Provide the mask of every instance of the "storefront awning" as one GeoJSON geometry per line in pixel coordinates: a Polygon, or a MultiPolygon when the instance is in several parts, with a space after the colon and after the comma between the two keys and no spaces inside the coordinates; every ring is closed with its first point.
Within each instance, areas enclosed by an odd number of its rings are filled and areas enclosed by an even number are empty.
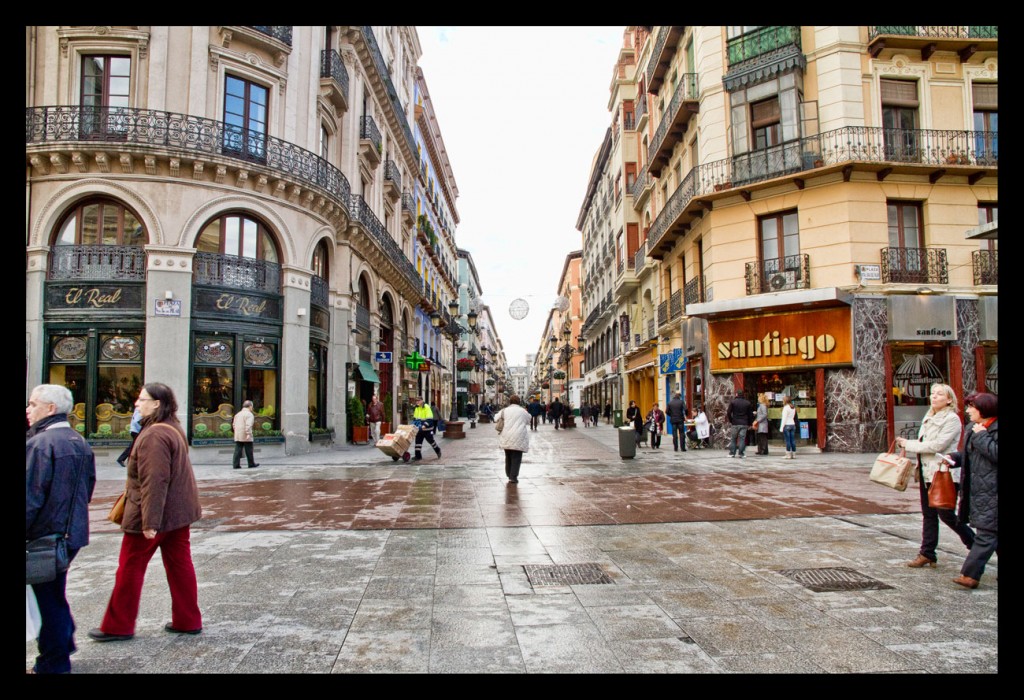
{"type": "Polygon", "coordinates": [[[656,366],[656,363],[652,362],[648,362],[636,367],[627,369],[625,374],[628,374],[656,366]]]}
{"type": "Polygon", "coordinates": [[[380,384],[380,380],[376,372],[371,364],[364,360],[359,361],[359,371],[364,381],[380,384]]]}

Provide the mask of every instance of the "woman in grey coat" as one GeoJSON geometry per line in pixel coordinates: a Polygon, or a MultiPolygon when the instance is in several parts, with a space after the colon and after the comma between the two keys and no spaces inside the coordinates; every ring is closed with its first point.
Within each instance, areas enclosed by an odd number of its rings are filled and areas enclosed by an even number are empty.
{"type": "Polygon", "coordinates": [[[769,432],[767,399],[764,393],[756,395],[758,400],[755,417],[756,429],[756,439],[757,449],[756,454],[761,455],[768,455],[768,432],[769,432]]]}
{"type": "Polygon", "coordinates": [[[989,392],[971,395],[966,401],[968,416],[971,422],[967,426],[963,450],[950,455],[955,465],[961,468],[961,497],[958,521],[964,524],[968,522],[976,528],[974,543],[961,568],[961,574],[952,581],[969,589],[977,588],[987,562],[998,547],[997,531],[998,527],[998,444],[997,397],[989,392]]]}

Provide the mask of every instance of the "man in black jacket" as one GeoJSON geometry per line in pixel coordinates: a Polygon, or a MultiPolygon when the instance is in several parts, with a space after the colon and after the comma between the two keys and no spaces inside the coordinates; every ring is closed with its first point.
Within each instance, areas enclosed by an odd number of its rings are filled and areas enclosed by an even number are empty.
{"type": "Polygon", "coordinates": [[[550,410],[552,419],[556,430],[559,429],[562,416],[564,411],[564,407],[557,396],[555,397],[551,404],[550,410]]]}
{"type": "Polygon", "coordinates": [[[530,402],[527,407],[528,412],[531,417],[530,427],[533,432],[537,430],[539,416],[540,417],[544,412],[544,407],[539,402],[535,396],[530,402]]]}
{"type": "Polygon", "coordinates": [[[684,423],[685,423],[686,408],[680,393],[677,392],[667,405],[667,414],[671,425],[674,451],[682,450],[686,452],[686,440],[684,423]]]}
{"type": "MultiPolygon", "coordinates": [[[[88,507],[96,481],[94,455],[90,446],[70,425],[67,414],[73,409],[73,398],[66,386],[52,385],[38,385],[32,392],[26,411],[29,427],[26,446],[26,541],[52,534],[68,532],[67,549],[69,561],[73,560],[79,549],[89,543],[89,520],[88,507]]],[[[32,585],[41,617],[41,626],[37,643],[39,652],[32,670],[36,673],[71,673],[70,654],[77,650],[73,638],[75,626],[66,597],[67,572],[61,572],[53,581],[32,585]]]]}
{"type": "Polygon", "coordinates": [[[731,426],[731,434],[729,448],[729,456],[734,458],[738,454],[739,458],[744,458],[746,434],[753,421],[753,412],[751,403],[744,396],[742,390],[738,390],[735,397],[728,406],[726,417],[731,426]]]}

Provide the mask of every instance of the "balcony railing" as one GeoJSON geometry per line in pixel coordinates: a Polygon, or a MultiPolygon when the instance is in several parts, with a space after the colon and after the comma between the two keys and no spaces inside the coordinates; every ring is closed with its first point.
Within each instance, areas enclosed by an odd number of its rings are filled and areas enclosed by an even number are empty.
{"type": "Polygon", "coordinates": [[[636,116],[632,113],[625,113],[623,120],[623,131],[629,130],[630,131],[635,130],[636,120],[636,116]]]}
{"type": "Polygon", "coordinates": [[[668,301],[661,301],[657,308],[657,321],[659,327],[669,322],[668,309],[668,301]]]}
{"type": "Polygon", "coordinates": [[[642,241],[640,244],[634,256],[634,270],[639,273],[643,268],[645,264],[646,254],[649,241],[642,241]]]}
{"type": "Polygon", "coordinates": [[[133,280],[142,281],[146,279],[146,253],[142,246],[90,245],[58,245],[51,248],[49,259],[48,280],[133,280]]]}
{"type": "Polygon", "coordinates": [[[325,191],[347,211],[351,192],[348,180],[340,170],[315,154],[288,142],[268,136],[261,136],[259,150],[244,153],[238,150],[233,139],[239,130],[217,121],[177,113],[123,108],[116,110],[76,106],[54,106],[26,108],[26,144],[85,142],[114,142],[122,149],[132,145],[167,148],[194,158],[197,153],[220,156],[245,162],[247,167],[254,163],[325,191]],[[89,125],[105,124],[102,130],[90,130],[89,125]]]}
{"type": "Polygon", "coordinates": [[[357,329],[368,332],[370,329],[370,313],[368,308],[357,303],[356,310],[355,324],[357,329]]]}
{"type": "Polygon", "coordinates": [[[384,177],[385,181],[389,181],[395,184],[398,190],[401,191],[402,180],[400,171],[397,165],[394,161],[389,159],[385,164],[384,173],[384,177]]]}
{"type": "Polygon", "coordinates": [[[409,283],[414,287],[419,287],[421,283],[421,278],[415,267],[406,257],[404,253],[360,195],[352,195],[351,204],[352,218],[365,228],[372,238],[382,249],[390,261],[394,264],[409,283]]]}
{"type": "Polygon", "coordinates": [[[647,94],[643,94],[638,96],[634,103],[635,105],[635,122],[638,126],[647,112],[647,94]]]}
{"type": "Polygon", "coordinates": [[[360,120],[360,132],[359,136],[361,140],[369,140],[377,150],[378,154],[382,152],[382,136],[372,116],[368,115],[364,115],[360,120]]]}
{"type": "Polygon", "coordinates": [[[746,290],[748,295],[810,288],[809,271],[809,254],[798,254],[774,259],[766,259],[760,262],[752,262],[746,263],[746,290]]]}
{"type": "Polygon", "coordinates": [[[292,46],[292,26],[259,26],[247,25],[252,29],[260,33],[282,42],[289,47],[292,46]]]}
{"type": "Polygon", "coordinates": [[[407,142],[408,147],[414,155],[418,152],[416,142],[408,122],[407,116],[393,84],[388,70],[372,30],[371,26],[360,26],[360,32],[369,51],[377,71],[383,82],[401,130],[407,142]]]}
{"type": "Polygon", "coordinates": [[[646,334],[645,341],[653,340],[657,338],[657,335],[655,321],[653,318],[647,320],[646,334]]]}
{"type": "Polygon", "coordinates": [[[974,285],[994,285],[998,284],[998,263],[996,250],[977,250],[972,253],[972,257],[974,280],[974,285]]]}
{"type": "Polygon", "coordinates": [[[677,290],[671,294],[669,302],[669,312],[670,320],[676,320],[681,318],[683,310],[682,295],[682,290],[677,290]]]}
{"type": "Polygon", "coordinates": [[[893,26],[868,26],[869,41],[881,36],[888,35],[937,39],[998,39],[998,26],[893,26]]]}
{"type": "Polygon", "coordinates": [[[882,248],[881,253],[882,283],[939,284],[948,284],[948,276],[946,250],[942,248],[882,248]]]}
{"type": "Polygon", "coordinates": [[[319,276],[315,275],[311,279],[311,303],[324,308],[329,308],[329,290],[327,280],[319,276]]]}
{"type": "Polygon", "coordinates": [[[662,115],[658,128],[651,140],[648,150],[649,168],[654,176],[660,175],[660,166],[667,163],[671,147],[682,138],[680,124],[684,124],[697,109],[695,105],[699,100],[699,87],[696,73],[686,73],[681,76],[668,107],[662,115]]]}
{"type": "Polygon", "coordinates": [[[703,303],[704,299],[703,286],[703,281],[701,277],[697,276],[686,282],[683,289],[684,303],[687,306],[691,304],[703,303]]]}
{"type": "Polygon", "coordinates": [[[321,59],[320,78],[331,78],[337,85],[339,94],[345,104],[348,102],[349,86],[349,75],[337,51],[333,50],[321,50],[321,59]]]}
{"type": "Polygon", "coordinates": [[[276,294],[280,293],[281,266],[275,262],[212,253],[196,252],[193,262],[193,280],[194,284],[241,289],[276,294]]]}
{"type": "Polygon", "coordinates": [[[790,44],[800,48],[801,42],[799,26],[768,26],[728,40],[727,45],[728,63],[732,66],[770,52],[790,44]]]}
{"type": "Polygon", "coordinates": [[[416,207],[415,200],[413,196],[410,192],[406,191],[402,193],[401,202],[402,200],[402,210],[410,212],[415,214],[416,207]]]}
{"type": "Polygon", "coordinates": [[[642,172],[634,181],[630,187],[629,192],[635,203],[639,201],[644,189],[652,184],[652,178],[646,167],[645,167],[642,172]]]}

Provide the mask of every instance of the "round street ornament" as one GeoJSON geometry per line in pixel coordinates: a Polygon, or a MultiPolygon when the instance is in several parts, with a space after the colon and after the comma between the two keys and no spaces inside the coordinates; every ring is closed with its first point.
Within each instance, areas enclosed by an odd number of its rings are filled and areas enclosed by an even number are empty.
{"type": "Polygon", "coordinates": [[[553,305],[558,311],[563,313],[569,308],[570,304],[570,300],[564,295],[559,295],[556,299],[553,305]]]}
{"type": "Polygon", "coordinates": [[[523,298],[517,298],[509,305],[509,313],[512,318],[516,320],[521,320],[527,316],[529,309],[528,303],[523,298]]]}

